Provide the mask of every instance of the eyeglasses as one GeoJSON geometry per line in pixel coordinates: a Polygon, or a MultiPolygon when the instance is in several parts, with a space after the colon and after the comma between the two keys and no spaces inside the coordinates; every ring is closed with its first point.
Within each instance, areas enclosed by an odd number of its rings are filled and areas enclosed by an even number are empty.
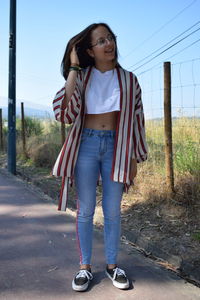
{"type": "Polygon", "coordinates": [[[112,34],[110,34],[106,37],[108,38],[101,38],[98,40],[97,40],[96,44],[90,46],[92,47],[99,46],[99,47],[103,47],[106,43],[106,41],[113,42],[111,41],[115,41],[116,37],[117,36],[113,36],[112,34]]]}

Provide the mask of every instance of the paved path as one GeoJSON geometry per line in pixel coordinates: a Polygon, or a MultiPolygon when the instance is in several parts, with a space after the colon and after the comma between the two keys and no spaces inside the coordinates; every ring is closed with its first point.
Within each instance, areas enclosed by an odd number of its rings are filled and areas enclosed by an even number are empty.
{"type": "Polygon", "coordinates": [[[190,284],[185,282],[172,273],[163,269],[127,245],[121,245],[119,264],[125,268],[132,283],[131,289],[124,291],[116,289],[108,278],[104,274],[104,269],[105,265],[103,251],[103,241],[102,234],[95,229],[93,257],[93,267],[94,281],[89,291],[82,293],[72,292],[71,285],[72,276],[76,273],[78,264],[78,256],[75,235],[75,221],[72,215],[58,212],[56,206],[43,198],[40,194],[28,188],[26,184],[22,182],[14,176],[8,175],[1,170],[0,175],[0,300],[35,300],[39,299],[50,300],[83,300],[102,300],[121,300],[125,299],[150,300],[200,300],[200,289],[190,284]]]}

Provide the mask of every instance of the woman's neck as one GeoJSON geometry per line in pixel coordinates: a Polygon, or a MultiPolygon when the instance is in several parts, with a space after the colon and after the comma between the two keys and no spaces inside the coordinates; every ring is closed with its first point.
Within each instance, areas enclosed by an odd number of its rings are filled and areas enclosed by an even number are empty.
{"type": "Polygon", "coordinates": [[[110,62],[112,63],[107,64],[109,63],[101,64],[103,63],[97,63],[95,64],[95,68],[99,70],[99,71],[103,73],[107,71],[112,70],[115,68],[116,64],[116,62],[110,62]]]}

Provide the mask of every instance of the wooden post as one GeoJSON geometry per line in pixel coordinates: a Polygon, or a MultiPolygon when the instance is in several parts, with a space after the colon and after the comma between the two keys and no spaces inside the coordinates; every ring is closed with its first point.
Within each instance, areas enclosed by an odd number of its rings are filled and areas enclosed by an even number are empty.
{"type": "Polygon", "coordinates": [[[3,151],[4,149],[3,138],[3,124],[2,113],[2,109],[0,109],[0,151],[4,152],[3,151]]]}
{"type": "Polygon", "coordinates": [[[171,63],[169,62],[164,62],[164,120],[165,140],[165,153],[166,173],[166,181],[169,188],[173,193],[174,191],[174,177],[173,162],[172,141],[172,126],[171,105],[171,63]]]}
{"type": "Polygon", "coordinates": [[[21,125],[22,139],[23,153],[25,157],[27,157],[26,148],[26,143],[25,128],[25,124],[24,109],[24,104],[25,103],[21,102],[21,125]]]}
{"type": "Polygon", "coordinates": [[[65,133],[65,123],[61,123],[61,140],[62,146],[64,144],[66,136],[65,133]]]}

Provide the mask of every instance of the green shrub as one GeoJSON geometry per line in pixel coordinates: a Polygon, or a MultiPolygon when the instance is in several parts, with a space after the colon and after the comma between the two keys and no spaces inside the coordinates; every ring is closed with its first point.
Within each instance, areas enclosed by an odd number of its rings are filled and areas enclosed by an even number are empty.
{"type": "MultiPolygon", "coordinates": [[[[43,130],[42,123],[39,119],[28,117],[26,117],[25,120],[25,136],[27,137],[34,136],[38,136],[42,134],[43,130]]],[[[16,121],[16,125],[17,135],[21,135],[22,130],[21,129],[21,119],[17,118],[16,121]]]]}
{"type": "Polygon", "coordinates": [[[193,239],[200,242],[200,232],[196,232],[198,233],[194,233],[192,236],[193,239]]]}
{"type": "Polygon", "coordinates": [[[192,175],[194,175],[200,173],[200,149],[198,144],[190,139],[189,139],[180,144],[176,145],[176,150],[174,154],[174,160],[175,166],[180,173],[188,172],[192,175]]]}

